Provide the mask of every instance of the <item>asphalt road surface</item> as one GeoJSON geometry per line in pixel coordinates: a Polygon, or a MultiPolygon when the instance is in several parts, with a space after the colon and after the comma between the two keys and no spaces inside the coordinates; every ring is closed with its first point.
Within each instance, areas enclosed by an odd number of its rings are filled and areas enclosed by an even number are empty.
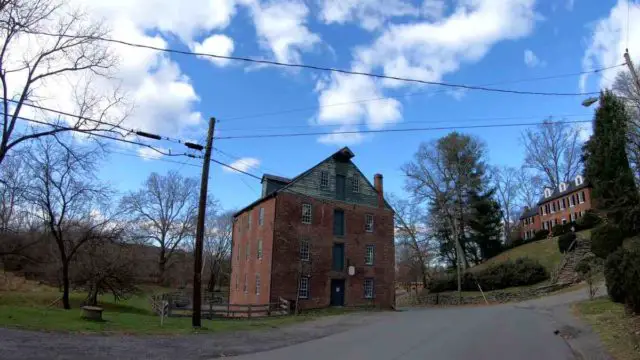
{"type": "Polygon", "coordinates": [[[514,304],[479,307],[408,309],[399,312],[361,313],[326,318],[285,328],[251,332],[178,336],[111,336],[46,333],[6,329],[0,329],[0,359],[208,359],[238,355],[237,360],[326,359],[406,360],[411,359],[447,360],[470,359],[512,360],[609,359],[595,334],[571,314],[568,304],[585,298],[586,290],[514,304]]]}

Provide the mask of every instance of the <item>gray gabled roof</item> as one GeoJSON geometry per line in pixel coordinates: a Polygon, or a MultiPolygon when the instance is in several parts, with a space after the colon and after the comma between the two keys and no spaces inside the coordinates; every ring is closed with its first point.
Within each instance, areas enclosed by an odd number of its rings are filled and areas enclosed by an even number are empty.
{"type": "Polygon", "coordinates": [[[537,208],[533,208],[531,209],[525,210],[521,216],[520,219],[523,219],[537,215],[537,208]]]}
{"type": "Polygon", "coordinates": [[[544,197],[543,193],[543,196],[537,204],[537,205],[541,205],[548,202],[552,201],[577,191],[585,188],[592,187],[587,179],[584,179],[583,183],[579,185],[575,185],[575,179],[567,183],[567,188],[562,193],[559,189],[559,187],[555,189],[549,197],[544,197]]]}
{"type": "Polygon", "coordinates": [[[276,181],[279,182],[287,184],[291,182],[292,181],[291,179],[275,175],[269,174],[264,174],[262,177],[262,182],[266,180],[276,181]]]}

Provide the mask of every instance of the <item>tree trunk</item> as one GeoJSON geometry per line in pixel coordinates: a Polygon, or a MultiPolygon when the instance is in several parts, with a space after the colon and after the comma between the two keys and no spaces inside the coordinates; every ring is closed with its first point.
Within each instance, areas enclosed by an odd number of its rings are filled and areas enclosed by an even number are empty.
{"type": "Polygon", "coordinates": [[[98,284],[94,284],[91,288],[87,297],[86,301],[86,305],[93,306],[97,306],[98,286],[98,284]]]}
{"type": "Polygon", "coordinates": [[[210,273],[210,277],[207,286],[207,291],[209,292],[213,292],[215,288],[216,282],[216,276],[214,272],[213,271],[210,273]]]}
{"type": "Polygon", "coordinates": [[[158,278],[158,283],[163,286],[166,285],[165,282],[165,276],[166,264],[165,251],[163,247],[160,252],[160,255],[158,265],[158,273],[159,271],[158,278]]]}
{"type": "Polygon", "coordinates": [[[62,300],[64,309],[71,309],[69,298],[70,287],[69,276],[69,262],[67,261],[63,261],[62,267],[63,287],[63,293],[62,300]]]}

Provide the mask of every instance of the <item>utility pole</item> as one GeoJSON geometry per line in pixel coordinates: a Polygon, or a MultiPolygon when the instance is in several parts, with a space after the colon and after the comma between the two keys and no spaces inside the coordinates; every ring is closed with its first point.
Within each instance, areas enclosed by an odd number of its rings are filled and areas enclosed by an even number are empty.
{"type": "Polygon", "coordinates": [[[624,58],[635,83],[637,91],[640,93],[640,81],[637,74],[633,63],[631,59],[627,48],[624,55],[624,58]]]}
{"type": "Polygon", "coordinates": [[[201,292],[203,252],[203,248],[204,228],[208,190],[208,185],[209,171],[215,125],[216,121],[214,117],[210,117],[207,140],[205,150],[200,193],[195,243],[194,266],[193,295],[192,304],[193,304],[192,319],[192,326],[196,328],[201,328],[201,314],[202,308],[201,299],[201,292]]]}

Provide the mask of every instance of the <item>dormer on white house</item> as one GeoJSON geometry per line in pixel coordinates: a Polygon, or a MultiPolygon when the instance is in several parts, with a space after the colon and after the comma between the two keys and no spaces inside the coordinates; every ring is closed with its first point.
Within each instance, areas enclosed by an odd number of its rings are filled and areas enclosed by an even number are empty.
{"type": "Polygon", "coordinates": [[[579,186],[583,184],[584,180],[583,176],[581,175],[577,175],[575,179],[575,182],[576,186],[579,186]]]}
{"type": "Polygon", "coordinates": [[[562,192],[566,191],[567,187],[567,184],[563,182],[559,184],[559,191],[562,192]]]}
{"type": "Polygon", "coordinates": [[[544,194],[545,198],[546,198],[550,197],[552,193],[552,189],[547,187],[547,188],[544,189],[544,194]]]}

